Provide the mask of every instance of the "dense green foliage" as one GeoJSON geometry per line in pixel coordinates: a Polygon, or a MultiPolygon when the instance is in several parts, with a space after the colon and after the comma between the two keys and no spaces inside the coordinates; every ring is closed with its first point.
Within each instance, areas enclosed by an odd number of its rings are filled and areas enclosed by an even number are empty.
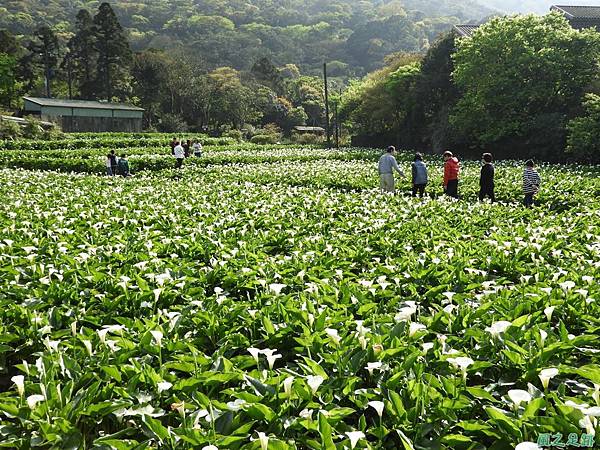
{"type": "Polygon", "coordinates": [[[518,16],[509,20],[495,19],[479,28],[471,39],[461,39],[455,58],[454,80],[463,94],[456,107],[452,118],[453,124],[471,139],[480,143],[484,148],[499,143],[513,147],[525,157],[527,149],[536,156],[546,158],[564,149],[564,134],[566,122],[572,111],[580,105],[583,92],[598,76],[600,53],[600,34],[592,30],[575,31],[564,18],[556,13],[542,17],[534,16],[518,16]]]}
{"type": "MultiPolygon", "coordinates": [[[[252,2],[170,1],[135,3],[120,1],[111,3],[51,1],[39,8],[36,1],[7,3],[0,24],[17,35],[18,39],[4,32],[6,53],[17,58],[19,70],[8,81],[19,88],[3,104],[11,108],[20,94],[38,95],[52,92],[55,96],[89,99],[112,99],[136,103],[146,109],[145,128],[178,132],[186,130],[224,132],[231,128],[240,129],[247,124],[258,129],[273,122],[288,136],[295,125],[324,125],[323,90],[320,74],[323,62],[328,62],[333,92],[350,78],[379,67],[386,55],[399,51],[419,52],[426,49],[438,34],[457,22],[482,18],[487,11],[474,3],[449,0],[428,4],[414,1],[394,2],[340,0],[325,3],[313,0],[291,0],[284,4],[261,0],[252,2]],[[50,58],[41,55],[41,46],[50,58]],[[130,57],[130,47],[136,53],[130,57]]],[[[270,135],[260,130],[247,132],[247,137],[270,135]]]]}
{"type": "Polygon", "coordinates": [[[575,158],[582,161],[588,161],[592,162],[600,160],[600,97],[596,94],[587,94],[584,104],[585,114],[572,120],[568,125],[569,130],[568,147],[568,152],[575,158]]]}
{"type": "MultiPolygon", "coordinates": [[[[528,211],[519,204],[522,163],[505,162],[497,165],[498,204],[473,203],[480,164],[465,162],[461,187],[467,201],[455,202],[442,197],[422,200],[378,194],[376,171],[377,150],[340,151],[207,147],[205,158],[224,157],[206,166],[189,164],[175,176],[172,169],[140,172],[130,179],[14,169],[1,171],[0,302],[0,438],[4,447],[126,449],[141,448],[272,449],[400,448],[409,449],[514,449],[519,442],[534,441],[540,433],[591,433],[598,428],[600,396],[598,248],[600,179],[596,168],[541,167],[540,207],[528,211]],[[270,153],[271,161],[235,159],[270,153]],[[343,153],[357,157],[342,161],[343,153]],[[288,159],[294,153],[307,159],[288,159]]],[[[440,195],[441,161],[430,161],[432,194],[440,195]]],[[[85,153],[103,158],[90,144],[91,149],[63,150],[63,161],[85,153]]],[[[46,150],[20,150],[21,157],[43,160],[46,150]]],[[[138,155],[147,162],[164,150],[145,147],[138,155]]]]}
{"type": "MultiPolygon", "coordinates": [[[[227,65],[239,70],[248,70],[255,61],[265,56],[273,60],[276,65],[295,64],[304,72],[315,75],[323,61],[337,61],[340,72],[346,75],[360,75],[379,66],[384,56],[395,51],[420,51],[440,33],[456,22],[483,18],[490,11],[473,1],[444,0],[435,2],[366,0],[368,1],[338,0],[325,2],[320,0],[288,0],[284,2],[268,0],[239,1],[193,0],[138,2],[120,0],[110,2],[136,51],[152,48],[170,51],[181,50],[181,65],[191,60],[202,60],[208,69],[227,65]]],[[[30,35],[39,23],[49,23],[65,37],[73,33],[73,19],[80,8],[93,9],[98,7],[99,1],[36,0],[6,1],[0,9],[0,28],[7,28],[17,34],[30,35]]]]}
{"type": "MultiPolygon", "coordinates": [[[[600,34],[593,30],[576,31],[558,12],[541,17],[532,15],[493,19],[476,30],[471,37],[460,39],[450,33],[433,45],[418,65],[404,57],[392,59],[387,67],[352,85],[342,96],[342,117],[356,134],[375,139],[380,145],[387,141],[428,151],[440,151],[449,147],[459,154],[468,155],[490,150],[499,158],[532,157],[548,160],[564,160],[574,156],[586,161],[600,161],[591,147],[582,149],[583,142],[580,138],[577,151],[565,152],[569,121],[580,114],[584,93],[598,90],[600,59],[600,34]]],[[[578,121],[579,129],[590,121],[578,121]]]]}

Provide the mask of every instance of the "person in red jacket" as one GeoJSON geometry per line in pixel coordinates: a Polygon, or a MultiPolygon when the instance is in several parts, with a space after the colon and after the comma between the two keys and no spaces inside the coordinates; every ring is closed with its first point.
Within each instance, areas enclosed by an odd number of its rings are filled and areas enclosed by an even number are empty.
{"type": "Polygon", "coordinates": [[[446,151],[443,155],[445,163],[444,166],[444,176],[443,180],[444,192],[449,196],[454,198],[458,198],[458,182],[460,167],[459,161],[450,151],[446,151]]]}

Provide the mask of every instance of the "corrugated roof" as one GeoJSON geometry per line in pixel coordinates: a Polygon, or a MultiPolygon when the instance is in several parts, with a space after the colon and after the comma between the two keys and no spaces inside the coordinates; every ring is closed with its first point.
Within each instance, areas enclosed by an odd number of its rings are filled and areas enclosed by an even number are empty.
{"type": "Polygon", "coordinates": [[[324,128],[320,127],[299,126],[298,126],[295,126],[294,129],[298,131],[320,131],[324,132],[325,130],[324,128]]]}
{"type": "Polygon", "coordinates": [[[600,6],[586,6],[564,5],[552,5],[551,10],[560,12],[564,14],[569,19],[600,19],[600,6]]]}
{"type": "Polygon", "coordinates": [[[480,25],[472,25],[466,24],[468,25],[456,25],[454,26],[454,30],[462,37],[470,37],[473,33],[480,25]]]}
{"type": "Polygon", "coordinates": [[[23,97],[24,99],[41,106],[56,107],[79,108],[113,110],[145,111],[144,109],[130,105],[118,103],[114,103],[83,100],[73,100],[49,98],[23,97]]]}

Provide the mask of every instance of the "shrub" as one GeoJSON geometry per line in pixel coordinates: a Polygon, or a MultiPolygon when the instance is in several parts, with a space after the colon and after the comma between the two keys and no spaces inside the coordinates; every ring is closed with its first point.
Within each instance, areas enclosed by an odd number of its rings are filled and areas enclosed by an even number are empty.
{"type": "Polygon", "coordinates": [[[241,130],[233,129],[232,129],[223,134],[223,137],[225,137],[233,139],[238,142],[239,142],[243,141],[244,135],[244,134],[241,130]]]}
{"type": "Polygon", "coordinates": [[[180,133],[188,131],[188,125],[185,121],[181,116],[175,114],[171,114],[167,113],[162,116],[160,123],[158,126],[159,131],[169,133],[180,133]]]}
{"type": "Polygon", "coordinates": [[[53,125],[44,129],[42,137],[45,141],[56,140],[61,140],[65,138],[65,135],[57,124],[51,124],[53,125]]]}
{"type": "Polygon", "coordinates": [[[44,134],[44,130],[39,119],[33,116],[25,116],[26,123],[23,132],[24,137],[31,139],[41,139],[44,134]]]}
{"type": "Polygon", "coordinates": [[[279,136],[272,134],[259,134],[261,135],[256,135],[251,138],[250,142],[256,144],[262,145],[269,144],[275,144],[280,141],[279,140],[280,136],[279,136]]]}
{"type": "Polygon", "coordinates": [[[301,144],[315,145],[324,143],[324,137],[313,134],[303,134],[293,133],[292,138],[293,142],[301,144]]]}
{"type": "Polygon", "coordinates": [[[7,140],[13,140],[19,138],[22,134],[22,130],[21,126],[17,123],[13,121],[9,120],[0,120],[0,138],[7,140]]]}
{"type": "Polygon", "coordinates": [[[571,120],[568,125],[568,133],[567,152],[580,161],[585,161],[595,163],[600,162],[600,96],[593,94],[587,94],[583,104],[586,115],[571,120]]]}

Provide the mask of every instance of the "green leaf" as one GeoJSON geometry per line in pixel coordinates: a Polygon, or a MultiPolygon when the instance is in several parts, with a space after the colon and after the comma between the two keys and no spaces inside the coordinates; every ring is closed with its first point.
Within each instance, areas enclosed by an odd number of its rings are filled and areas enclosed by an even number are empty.
{"type": "Polygon", "coordinates": [[[335,450],[336,448],[333,442],[332,433],[332,429],[328,422],[326,417],[321,413],[319,413],[319,431],[322,441],[322,450],[335,450]]]}
{"type": "Polygon", "coordinates": [[[394,413],[400,418],[402,418],[406,416],[406,410],[403,403],[402,399],[399,394],[394,391],[389,391],[389,396],[394,413]]]}
{"type": "Polygon", "coordinates": [[[469,437],[461,435],[455,434],[445,435],[441,440],[442,442],[448,445],[452,448],[461,447],[465,445],[469,444],[473,442],[469,437]]]}
{"type": "Polygon", "coordinates": [[[264,316],[263,316],[262,320],[263,326],[268,335],[276,334],[275,333],[275,329],[271,321],[268,317],[264,316]]]}
{"type": "Polygon", "coordinates": [[[122,379],[120,371],[116,367],[112,366],[102,366],[101,369],[102,370],[109,376],[114,379],[118,382],[122,382],[122,379]]]}
{"type": "Polygon", "coordinates": [[[570,371],[583,377],[597,384],[600,384],[600,366],[594,364],[590,364],[578,368],[570,369],[570,371]]]}
{"type": "Polygon", "coordinates": [[[491,420],[493,422],[513,437],[519,439],[522,437],[519,427],[515,423],[515,422],[498,409],[494,407],[486,407],[484,409],[491,420]]]}
{"type": "Polygon", "coordinates": [[[498,402],[500,402],[496,399],[489,393],[482,388],[478,387],[467,387],[467,392],[477,399],[481,399],[486,400],[497,403],[498,402]]]}
{"type": "Polygon", "coordinates": [[[160,441],[163,445],[170,437],[170,433],[168,429],[162,425],[162,423],[158,420],[144,414],[142,420],[145,424],[154,437],[160,441]]]}
{"type": "Polygon", "coordinates": [[[397,429],[396,431],[399,436],[404,448],[404,450],[415,450],[415,448],[412,442],[401,430],[397,429]]]}
{"type": "Polygon", "coordinates": [[[535,398],[528,403],[521,418],[523,420],[527,420],[531,419],[535,416],[538,411],[546,406],[546,401],[542,398],[535,398]]]}
{"type": "Polygon", "coordinates": [[[246,410],[247,414],[254,419],[259,420],[265,420],[268,422],[272,421],[275,416],[276,416],[273,410],[267,406],[260,403],[254,404],[246,410]]]}

